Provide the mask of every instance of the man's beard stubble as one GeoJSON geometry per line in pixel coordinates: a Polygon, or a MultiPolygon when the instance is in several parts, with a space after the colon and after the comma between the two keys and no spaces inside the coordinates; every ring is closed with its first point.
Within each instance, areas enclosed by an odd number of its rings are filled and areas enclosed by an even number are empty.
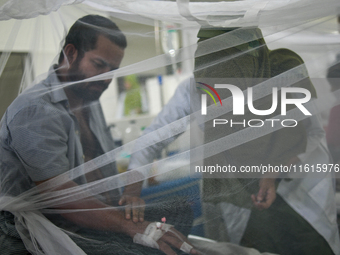
{"type": "MultiPolygon", "coordinates": [[[[77,83],[69,85],[69,89],[73,91],[76,95],[84,100],[84,103],[88,102],[88,103],[99,100],[100,96],[101,96],[103,91],[107,89],[108,85],[108,84],[103,81],[99,80],[100,81],[85,82],[77,83]],[[88,88],[94,85],[96,86],[100,86],[104,89],[101,91],[88,89],[88,88]]],[[[72,82],[72,81],[75,82],[83,80],[87,78],[85,74],[80,70],[79,65],[80,60],[77,60],[74,64],[74,65],[69,68],[68,73],[68,80],[72,82]]]]}

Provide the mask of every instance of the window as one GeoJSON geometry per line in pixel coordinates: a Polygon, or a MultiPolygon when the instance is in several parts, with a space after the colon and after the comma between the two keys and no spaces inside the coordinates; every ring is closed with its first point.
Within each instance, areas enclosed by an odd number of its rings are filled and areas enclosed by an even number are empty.
{"type": "Polygon", "coordinates": [[[33,73],[32,72],[31,58],[29,53],[18,53],[14,52],[10,53],[6,52],[2,52],[0,59],[0,117],[1,119],[7,108],[16,97],[26,88],[28,84],[32,82],[33,73]]]}

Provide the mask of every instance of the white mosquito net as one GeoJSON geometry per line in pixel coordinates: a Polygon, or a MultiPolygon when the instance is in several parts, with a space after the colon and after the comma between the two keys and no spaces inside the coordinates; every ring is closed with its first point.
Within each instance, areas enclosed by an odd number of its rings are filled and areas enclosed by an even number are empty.
{"type": "Polygon", "coordinates": [[[340,254],[340,247],[337,220],[337,174],[340,170],[339,109],[339,70],[340,52],[339,17],[340,3],[334,0],[214,1],[100,1],[2,0],[0,4],[1,35],[0,80],[0,113],[2,118],[0,133],[0,246],[3,254],[276,254],[340,254]],[[70,30],[73,24],[82,17],[77,26],[70,30]]]}

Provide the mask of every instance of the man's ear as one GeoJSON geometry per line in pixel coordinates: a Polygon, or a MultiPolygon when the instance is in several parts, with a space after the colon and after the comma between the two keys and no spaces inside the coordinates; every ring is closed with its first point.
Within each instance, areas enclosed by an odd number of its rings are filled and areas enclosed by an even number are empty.
{"type": "Polygon", "coordinates": [[[63,49],[66,59],[64,59],[68,62],[67,63],[69,66],[72,65],[74,61],[76,61],[78,53],[78,51],[73,44],[68,44],[64,47],[64,51],[63,49]]]}

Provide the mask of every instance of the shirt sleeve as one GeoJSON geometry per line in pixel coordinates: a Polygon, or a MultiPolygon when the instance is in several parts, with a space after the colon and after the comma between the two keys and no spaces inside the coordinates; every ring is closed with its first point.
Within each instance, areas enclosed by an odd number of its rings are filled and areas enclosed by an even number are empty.
{"type": "Polygon", "coordinates": [[[34,181],[42,181],[56,176],[68,170],[70,166],[67,156],[68,146],[67,121],[65,120],[66,116],[53,109],[49,109],[45,106],[34,105],[32,106],[26,107],[19,111],[8,124],[8,128],[10,135],[10,146],[22,163],[31,179],[34,181]]]}
{"type": "Polygon", "coordinates": [[[307,143],[305,152],[298,155],[297,156],[303,164],[306,160],[314,150],[315,150],[321,145],[321,141],[326,138],[325,137],[325,132],[321,125],[320,115],[314,115],[302,121],[305,126],[306,131],[307,135],[307,143]]]}
{"type": "MultiPolygon", "coordinates": [[[[145,129],[141,138],[136,141],[134,148],[144,148],[132,154],[130,160],[129,169],[135,169],[142,166],[146,165],[150,163],[159,155],[163,148],[175,140],[181,133],[174,136],[168,135],[172,133],[171,127],[168,125],[190,114],[190,82],[191,81],[187,80],[178,86],[173,97],[169,101],[163,108],[162,110],[153,121],[151,125],[145,129]],[[146,143],[151,144],[147,147],[146,143]]],[[[184,122],[182,124],[186,125],[188,123],[184,122]]]]}
{"type": "MultiPolygon", "coordinates": [[[[319,114],[313,114],[313,115],[303,120],[302,121],[302,122],[305,127],[307,137],[307,141],[306,148],[305,152],[298,155],[297,156],[302,163],[305,163],[313,151],[315,151],[319,146],[323,146],[321,141],[324,141],[326,137],[326,133],[321,124],[322,122],[319,114]]],[[[299,94],[294,93],[293,96],[295,98],[299,98],[302,96],[299,94]]],[[[315,106],[313,105],[310,107],[314,108],[315,106]]]]}

